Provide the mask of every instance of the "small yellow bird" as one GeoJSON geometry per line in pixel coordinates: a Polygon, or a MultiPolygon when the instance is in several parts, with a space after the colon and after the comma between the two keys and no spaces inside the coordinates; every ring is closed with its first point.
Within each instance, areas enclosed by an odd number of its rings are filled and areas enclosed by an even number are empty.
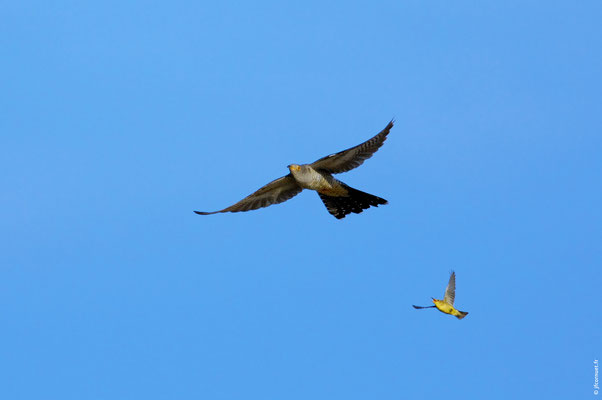
{"type": "Polygon", "coordinates": [[[412,306],[416,309],[437,308],[441,312],[455,316],[459,319],[463,318],[469,313],[467,312],[459,311],[453,307],[454,302],[455,298],[455,273],[456,272],[452,271],[444,296],[444,300],[439,300],[432,298],[435,305],[433,306],[423,307],[414,305],[412,306]]]}

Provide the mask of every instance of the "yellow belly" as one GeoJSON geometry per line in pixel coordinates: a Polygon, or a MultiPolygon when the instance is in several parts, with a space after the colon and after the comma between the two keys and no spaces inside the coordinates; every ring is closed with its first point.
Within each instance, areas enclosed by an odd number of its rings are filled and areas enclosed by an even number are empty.
{"type": "Polygon", "coordinates": [[[459,319],[461,319],[465,317],[468,313],[467,312],[463,312],[456,309],[451,305],[441,300],[439,300],[433,299],[433,302],[438,310],[444,313],[449,314],[455,316],[459,319]]]}
{"type": "Polygon", "coordinates": [[[444,313],[454,315],[456,314],[454,312],[458,313],[457,312],[454,308],[454,307],[447,303],[439,300],[434,300],[435,305],[438,310],[444,313]]]}

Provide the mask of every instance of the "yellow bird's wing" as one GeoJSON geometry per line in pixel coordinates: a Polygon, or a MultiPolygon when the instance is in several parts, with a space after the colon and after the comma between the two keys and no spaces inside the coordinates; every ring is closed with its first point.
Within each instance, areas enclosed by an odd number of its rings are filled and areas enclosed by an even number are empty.
{"type": "Polygon", "coordinates": [[[455,272],[453,271],[452,270],[449,280],[445,293],[444,298],[443,300],[449,304],[453,306],[455,298],[455,272]]]}

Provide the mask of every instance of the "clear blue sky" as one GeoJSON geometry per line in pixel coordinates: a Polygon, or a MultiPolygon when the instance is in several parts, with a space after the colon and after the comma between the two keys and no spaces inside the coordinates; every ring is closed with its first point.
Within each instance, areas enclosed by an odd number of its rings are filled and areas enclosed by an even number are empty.
{"type": "Polygon", "coordinates": [[[0,150],[0,398],[5,399],[458,399],[593,398],[593,359],[601,357],[602,142],[602,2],[544,1],[230,2],[14,1],[1,5],[0,150]],[[383,148],[360,168],[338,177],[351,186],[388,199],[390,204],[339,221],[329,215],[316,194],[308,191],[283,204],[248,213],[196,216],[192,210],[214,210],[230,205],[271,180],[287,173],[286,164],[307,162],[360,143],[381,130],[393,116],[397,122],[383,148]],[[428,305],[431,297],[441,297],[451,269],[457,272],[456,306],[471,313],[462,322],[433,310],[415,311],[410,304],[428,305]]]}

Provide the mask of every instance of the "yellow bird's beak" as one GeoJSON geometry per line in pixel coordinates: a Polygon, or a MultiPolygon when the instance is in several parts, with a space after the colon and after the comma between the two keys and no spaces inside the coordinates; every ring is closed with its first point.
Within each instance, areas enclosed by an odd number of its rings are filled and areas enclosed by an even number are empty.
{"type": "Polygon", "coordinates": [[[300,166],[296,164],[292,164],[288,166],[289,170],[294,171],[292,170],[297,171],[301,170],[300,169],[300,166]]]}

